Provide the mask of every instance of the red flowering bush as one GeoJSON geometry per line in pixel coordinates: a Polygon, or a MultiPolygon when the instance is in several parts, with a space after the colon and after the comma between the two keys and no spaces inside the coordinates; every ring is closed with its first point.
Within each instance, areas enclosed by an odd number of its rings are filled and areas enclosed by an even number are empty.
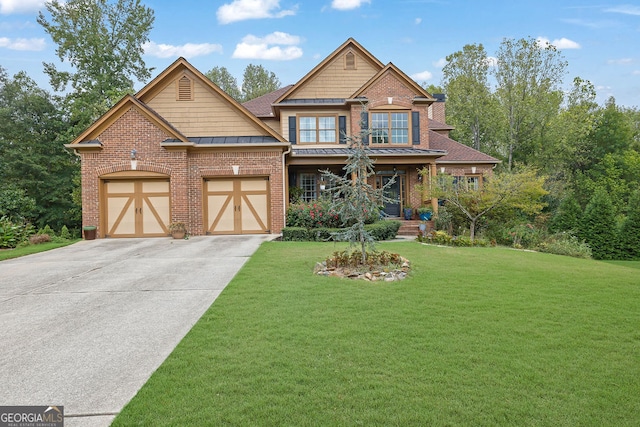
{"type": "Polygon", "coordinates": [[[321,227],[330,228],[337,228],[342,226],[342,221],[336,212],[331,209],[329,201],[321,200],[309,202],[300,202],[290,205],[287,214],[286,223],[288,227],[321,228],[321,227]]]}

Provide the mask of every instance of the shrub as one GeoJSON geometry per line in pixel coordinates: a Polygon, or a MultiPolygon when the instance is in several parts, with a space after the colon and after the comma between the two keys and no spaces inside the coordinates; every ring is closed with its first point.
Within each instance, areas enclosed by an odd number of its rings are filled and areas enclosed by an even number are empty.
{"type": "MultiPolygon", "coordinates": [[[[282,240],[287,241],[346,241],[340,233],[344,230],[340,228],[320,227],[315,228],[295,227],[288,226],[282,230],[282,240]]],[[[389,240],[395,238],[401,225],[400,221],[390,221],[384,220],[372,224],[368,224],[364,227],[373,236],[375,240],[389,240]]]]}
{"type": "Polygon", "coordinates": [[[29,237],[29,243],[35,245],[49,242],[53,241],[50,235],[45,233],[39,233],[33,235],[29,237]]]}
{"type": "Polygon", "coordinates": [[[38,231],[38,234],[46,234],[50,236],[55,236],[55,233],[47,223],[44,228],[38,231]]]}
{"type": "Polygon", "coordinates": [[[592,251],[588,244],[572,235],[567,233],[559,233],[550,237],[544,242],[539,245],[536,249],[542,252],[588,259],[592,257],[592,251]]]}
{"type": "MultiPolygon", "coordinates": [[[[345,250],[343,251],[336,251],[328,258],[325,261],[328,268],[353,267],[363,266],[361,254],[357,251],[351,251],[345,250]]],[[[389,266],[397,266],[403,263],[402,257],[398,254],[384,251],[379,252],[375,251],[372,252],[368,251],[366,259],[367,259],[366,265],[370,267],[389,266]]]]}
{"type": "Polygon", "coordinates": [[[60,232],[60,238],[67,240],[71,239],[71,234],[66,225],[63,225],[60,232]]]}
{"type": "Polygon", "coordinates": [[[307,241],[314,240],[313,236],[307,228],[301,227],[287,227],[282,230],[282,240],[287,241],[307,241]]]}
{"type": "Polygon", "coordinates": [[[4,216],[0,218],[0,248],[14,248],[20,244],[28,241],[29,236],[34,233],[34,229],[32,225],[28,223],[21,223],[23,224],[13,223],[8,217],[4,216]]]}
{"type": "Polygon", "coordinates": [[[340,229],[334,228],[321,227],[317,228],[308,230],[310,237],[313,237],[313,240],[318,241],[327,241],[336,240],[335,235],[337,233],[339,233],[340,229]]]}
{"type": "Polygon", "coordinates": [[[342,222],[337,213],[330,208],[330,202],[326,200],[319,200],[312,202],[300,202],[290,205],[287,211],[286,226],[291,227],[318,228],[318,227],[335,228],[340,227],[342,222]]]}
{"type": "Polygon", "coordinates": [[[372,224],[367,224],[365,228],[372,236],[375,240],[379,241],[384,240],[389,240],[395,238],[399,229],[401,225],[401,221],[386,220],[382,221],[379,221],[372,224]]]}

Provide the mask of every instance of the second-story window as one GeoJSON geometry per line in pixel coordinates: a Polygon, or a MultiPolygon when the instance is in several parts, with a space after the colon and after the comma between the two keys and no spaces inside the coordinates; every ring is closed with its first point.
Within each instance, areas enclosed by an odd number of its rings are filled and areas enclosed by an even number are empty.
{"type": "Polygon", "coordinates": [[[371,114],[371,121],[370,126],[372,134],[371,138],[372,144],[399,144],[404,145],[409,144],[409,114],[406,112],[376,112],[371,114]]]}
{"type": "Polygon", "coordinates": [[[299,116],[299,143],[336,143],[337,139],[336,116],[299,116]]]}

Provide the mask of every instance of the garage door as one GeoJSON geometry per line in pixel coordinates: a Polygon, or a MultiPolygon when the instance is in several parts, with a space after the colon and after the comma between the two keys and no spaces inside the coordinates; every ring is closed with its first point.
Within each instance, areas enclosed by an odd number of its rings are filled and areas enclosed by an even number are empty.
{"type": "Polygon", "coordinates": [[[205,209],[204,216],[206,220],[206,232],[210,234],[253,234],[270,232],[269,203],[269,183],[268,178],[239,178],[235,179],[211,179],[205,180],[204,191],[205,209]]]}
{"type": "Polygon", "coordinates": [[[147,237],[168,236],[167,226],[170,220],[169,180],[105,180],[104,187],[106,237],[147,237]]]}

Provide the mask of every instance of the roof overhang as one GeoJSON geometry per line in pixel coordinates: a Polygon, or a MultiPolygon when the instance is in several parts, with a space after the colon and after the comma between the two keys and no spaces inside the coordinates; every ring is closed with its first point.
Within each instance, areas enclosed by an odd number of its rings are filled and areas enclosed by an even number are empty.
{"type": "Polygon", "coordinates": [[[90,140],[78,143],[70,144],[64,144],[64,148],[73,149],[79,152],[85,153],[94,152],[98,152],[102,150],[104,146],[99,140],[95,139],[96,140],[90,140]]]}
{"type": "MultiPolygon", "coordinates": [[[[368,151],[368,156],[376,162],[399,165],[404,164],[419,164],[434,163],[438,157],[446,156],[447,152],[443,150],[436,150],[391,148],[387,149],[379,148],[370,148],[368,151]]],[[[319,149],[297,148],[294,147],[288,157],[287,163],[290,165],[344,165],[350,150],[349,148],[341,148],[319,149]]]]}

